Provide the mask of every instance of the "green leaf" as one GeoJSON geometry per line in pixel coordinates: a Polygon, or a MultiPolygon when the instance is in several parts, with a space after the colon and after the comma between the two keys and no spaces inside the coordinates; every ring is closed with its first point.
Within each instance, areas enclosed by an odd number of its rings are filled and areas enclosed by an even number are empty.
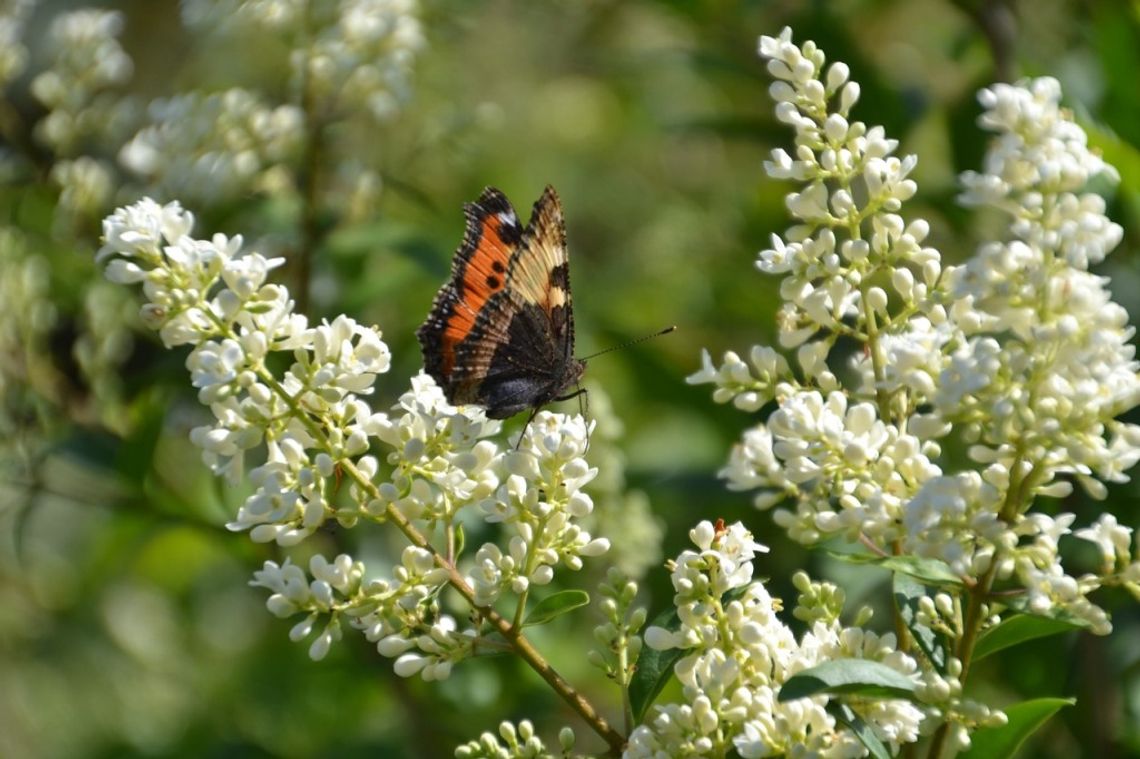
{"type": "Polygon", "coordinates": [[[830,701],[825,709],[839,722],[851,730],[866,748],[873,759],[891,759],[891,754],[888,748],[882,743],[874,732],[848,705],[838,701],[830,701]]]}
{"type": "Polygon", "coordinates": [[[959,759],[1007,759],[1014,755],[1028,737],[1038,729],[1055,713],[1064,706],[1072,706],[1076,699],[1052,698],[1040,698],[1019,703],[1003,709],[1009,721],[1004,726],[980,728],[971,735],[971,748],[958,755],[959,759]]]}
{"type": "Polygon", "coordinates": [[[1008,618],[985,632],[979,639],[974,651],[973,657],[975,661],[1002,650],[1029,640],[1055,635],[1078,629],[1084,626],[1073,621],[1027,614],[1019,614],[1008,618]]]}
{"type": "Polygon", "coordinates": [[[456,561],[462,555],[465,547],[466,539],[465,529],[462,523],[456,524],[455,535],[455,545],[454,552],[456,561]]]}
{"type": "MultiPolygon", "coordinates": [[[[674,665],[686,652],[681,649],[672,649],[660,651],[644,645],[638,658],[634,674],[629,685],[629,699],[635,722],[640,724],[649,706],[653,703],[673,674],[674,665]]],[[[680,621],[675,608],[667,608],[656,617],[650,624],[674,632],[680,628],[680,621]]]]}
{"type": "Polygon", "coordinates": [[[847,563],[877,566],[895,572],[900,572],[932,585],[962,587],[962,580],[946,563],[936,559],[913,556],[880,556],[869,554],[828,551],[826,553],[833,558],[847,563]]]}
{"type": "Polygon", "coordinates": [[[584,591],[571,589],[558,592],[546,597],[533,607],[523,624],[524,627],[544,624],[574,609],[587,605],[590,600],[589,595],[584,591]]]}
{"type": "Polygon", "coordinates": [[[1030,600],[1027,594],[1022,593],[1001,600],[1007,608],[1025,615],[1064,622],[1078,628],[1087,629],[1092,627],[1092,623],[1061,608],[1052,608],[1042,615],[1030,609],[1030,600]]]}
{"type": "Polygon", "coordinates": [[[928,627],[917,622],[917,611],[920,600],[927,595],[925,586],[910,576],[900,572],[895,572],[892,579],[894,601],[900,617],[919,647],[938,672],[945,674],[946,655],[945,637],[936,633],[928,627]]]}
{"type": "Polygon", "coordinates": [[[911,698],[916,686],[915,682],[893,669],[878,662],[862,659],[836,659],[801,672],[786,681],[780,690],[778,700],[783,702],[819,694],[841,695],[850,694],[873,698],[911,698]]]}

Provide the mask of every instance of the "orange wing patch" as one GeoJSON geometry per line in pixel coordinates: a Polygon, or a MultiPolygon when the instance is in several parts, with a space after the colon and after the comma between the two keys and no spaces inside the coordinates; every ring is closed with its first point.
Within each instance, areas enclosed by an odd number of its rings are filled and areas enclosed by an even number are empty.
{"type": "Polygon", "coordinates": [[[483,219],[478,241],[470,257],[466,262],[462,275],[455,283],[458,299],[442,334],[443,367],[449,373],[454,365],[454,352],[457,345],[466,338],[474,327],[476,319],[488,300],[505,286],[512,247],[502,239],[502,220],[496,215],[489,215],[483,219]]]}

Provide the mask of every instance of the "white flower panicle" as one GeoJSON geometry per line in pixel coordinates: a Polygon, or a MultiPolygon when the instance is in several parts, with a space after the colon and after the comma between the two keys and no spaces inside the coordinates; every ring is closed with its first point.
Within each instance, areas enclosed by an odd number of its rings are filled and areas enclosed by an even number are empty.
{"type": "Polygon", "coordinates": [[[119,162],[159,197],[181,199],[200,205],[225,203],[252,193],[289,196],[309,193],[317,177],[308,162],[330,163],[321,167],[321,194],[349,218],[367,213],[382,183],[379,174],[356,155],[337,155],[327,129],[332,126],[358,141],[371,139],[367,125],[396,116],[411,95],[413,65],[424,40],[416,0],[343,0],[315,3],[292,0],[186,0],[181,6],[183,21],[208,42],[231,49],[257,51],[263,66],[266,34],[280,39],[282,55],[276,66],[282,73],[281,87],[289,91],[288,103],[273,103],[264,95],[238,87],[213,93],[194,91],[155,100],[149,105],[147,122],[119,152],[119,162]]]}
{"type": "Polygon", "coordinates": [[[199,203],[222,203],[252,191],[271,188],[281,181],[278,167],[294,159],[302,143],[305,125],[302,110],[294,105],[268,106],[257,94],[234,87],[224,92],[209,95],[193,92],[153,101],[148,108],[149,123],[119,150],[119,161],[127,169],[146,182],[161,196],[183,198],[199,203]]]}
{"type": "Polygon", "coordinates": [[[388,481],[379,485],[379,498],[367,506],[374,515],[381,516],[388,504],[393,504],[408,519],[424,519],[430,523],[451,520],[460,506],[479,502],[493,493],[500,483],[502,454],[496,444],[485,438],[498,432],[501,426],[498,421],[488,420],[481,408],[468,406],[457,408],[447,402],[442,391],[428,375],[421,374],[412,378],[411,387],[393,408],[393,414],[382,421],[375,435],[392,450],[386,457],[393,470],[388,481]]]}
{"type": "Polygon", "coordinates": [[[31,93],[49,112],[36,126],[36,137],[58,155],[72,155],[82,138],[115,132],[123,117],[123,108],[131,104],[111,91],[128,81],[133,71],[133,63],[117,41],[124,24],[123,14],[116,11],[82,9],[60,14],[54,18],[48,31],[48,46],[52,59],[50,67],[36,76],[31,83],[31,93]]]}
{"type": "MultiPolygon", "coordinates": [[[[1117,574],[1073,579],[1060,566],[1055,537],[1069,534],[1070,515],[1061,515],[1048,530],[1029,510],[1034,496],[1068,494],[1073,479],[1098,498],[1140,459],[1140,427],[1115,419],[1140,401],[1140,379],[1126,312],[1112,301],[1104,279],[1086,271],[1119,243],[1123,230],[1104,216],[1104,199],[1082,188],[1097,176],[1115,180],[1115,171],[1088,147],[1084,133],[1061,106],[1057,81],[1044,79],[983,89],[981,126],[997,133],[981,173],[965,174],[963,202],[996,207],[1010,217],[1010,241],[985,243],[965,266],[943,268],[938,251],[924,245],[929,225],[899,215],[917,187],[908,176],[916,159],[893,157],[896,141],[850,117],[859,92],[843,63],[828,64],[813,43],[794,44],[787,29],[778,38],[762,37],[759,49],[776,81],[770,89],[779,119],[795,128],[795,155],[776,149],[766,167],[769,176],[803,184],[786,203],[795,223],[758,257],[760,271],[781,276],[780,344],[796,348],[796,371],[768,347],[753,347],[751,366],[729,351],[719,368],[703,352],[701,369],[688,381],[715,384],[714,399],[751,412],[775,401],[767,421],[746,432],[721,473],[733,489],[759,490],[758,507],[791,500],[774,518],[796,540],[810,545],[835,536],[869,542],[885,553],[901,552],[945,561],[955,572],[1022,589],[1035,612],[1075,614],[1100,633],[1109,630],[1108,618],[1085,597],[1100,582],[1123,582],[1117,574]],[[853,358],[857,386],[844,388],[827,366],[838,338],[853,339],[865,346],[853,358]],[[942,454],[946,438],[961,442],[978,469],[947,474],[942,454]]],[[[1100,531],[1074,534],[1104,544],[1100,531]]]]}
{"type": "MultiPolygon", "coordinates": [[[[837,608],[816,617],[809,629],[799,638],[775,615],[780,606],[752,576],[754,556],[763,549],[739,523],[727,527],[702,521],[690,534],[698,550],[686,550],[670,565],[680,626],[676,631],[652,626],[646,632],[646,643],[657,650],[680,648],[685,654],[673,668],[682,685],[683,701],[654,706],[646,723],[634,730],[624,755],[628,758],[698,755],[716,756],[734,750],[743,757],[808,754],[829,757],[863,756],[864,746],[854,734],[831,715],[826,697],[779,701],[780,686],[796,673],[838,657],[876,661],[919,683],[934,682],[920,671],[915,659],[898,650],[893,633],[879,636],[857,627],[840,626],[837,608]]],[[[895,748],[918,740],[920,723],[935,709],[958,709],[957,697],[930,692],[922,705],[901,699],[861,700],[846,702],[882,741],[895,748]]],[[[804,579],[799,608],[814,607],[835,596],[804,579]]]]}
{"type": "MultiPolygon", "coordinates": [[[[297,642],[311,637],[318,623],[324,620],[322,630],[312,641],[309,654],[316,661],[328,654],[331,643],[340,639],[344,622],[363,631],[372,642],[408,630],[422,629],[426,633],[436,627],[448,627],[447,618],[436,618],[438,611],[432,600],[433,593],[446,579],[447,571],[436,566],[430,552],[410,546],[404,550],[401,564],[395,568],[393,580],[364,580],[365,566],[343,553],[330,562],[318,554],[309,561],[310,580],[303,570],[286,559],[282,565],[267,560],[262,570],[255,573],[251,585],[263,587],[271,591],[266,607],[273,615],[284,618],[305,612],[306,618],[291,629],[290,638],[297,642]]],[[[394,656],[394,646],[381,642],[380,650],[394,656]]],[[[440,671],[445,666],[437,662],[433,668],[440,671]]]]}
{"type": "MultiPolygon", "coordinates": [[[[264,450],[264,461],[248,473],[255,488],[227,527],[248,532],[253,541],[295,546],[331,519],[349,528],[361,520],[418,522],[452,531],[464,507],[503,529],[507,552],[490,542],[476,552],[466,582],[477,608],[487,607],[505,594],[513,594],[523,610],[530,586],[550,584],[558,567],[580,570],[583,558],[598,556],[609,548],[608,540],[591,536],[579,523],[593,511],[593,500],[582,490],[598,472],[584,460],[590,427],[581,417],[542,412],[527,426],[514,449],[506,453],[491,438],[501,427],[476,407],[452,407],[431,378],[420,373],[389,413],[374,411],[366,401],[378,374],[389,371],[390,354],[379,333],[343,315],[314,326],[294,310],[287,289],[268,281],[268,274],[284,260],[244,251],[241,237],[192,238],[193,216],[176,202],[163,205],[147,198],[110,215],[104,222],[104,245],[98,256],[112,282],[141,284],[146,300],[140,316],[170,346],[191,345],[186,364],[200,401],[211,409],[216,421],[190,433],[211,469],[235,482],[243,476],[246,452],[264,450]],[[274,353],[289,359],[285,371],[271,369],[274,353]]],[[[362,582],[363,566],[341,556],[332,565],[313,559],[311,583],[296,566],[267,564],[254,583],[274,590],[268,607],[279,616],[306,613],[306,621],[294,629],[294,638],[305,638],[324,620],[309,654],[319,659],[342,633],[342,617],[372,640],[402,676],[445,679],[456,662],[503,642],[486,642],[490,629],[479,613],[465,628],[440,610],[437,599],[444,584],[461,582],[450,544],[436,554],[419,544],[406,549],[391,581],[362,582]]]]}
{"type": "Polygon", "coordinates": [[[721,367],[715,367],[707,350],[702,350],[702,369],[685,380],[690,384],[714,383],[717,387],[712,398],[718,403],[732,402],[738,409],[745,411],[755,411],[774,398],[781,382],[792,378],[791,370],[785,358],[774,350],[765,346],[754,346],[750,353],[750,360],[747,364],[734,352],[726,350],[721,367]]]}
{"type": "Polygon", "coordinates": [[[425,41],[417,15],[417,0],[342,0],[338,5],[335,25],[330,24],[309,50],[294,55],[294,67],[312,80],[312,86],[323,98],[339,106],[358,109],[379,120],[387,119],[396,113],[409,96],[412,66],[415,56],[425,41]]]}
{"type": "Polygon", "coordinates": [[[291,86],[320,104],[318,111],[328,118],[351,110],[381,121],[395,114],[410,96],[412,65],[425,42],[416,0],[346,0],[317,4],[288,0],[189,0],[181,5],[183,18],[189,26],[206,31],[221,31],[231,34],[264,34],[267,29],[298,45],[290,51],[291,86]]]}
{"type": "Polygon", "coordinates": [[[34,6],[35,0],[0,0],[0,90],[22,73],[27,63],[28,51],[23,43],[25,26],[34,6]]]}
{"type": "Polygon", "coordinates": [[[581,489],[597,475],[597,469],[589,466],[584,457],[592,424],[587,424],[581,416],[570,417],[541,410],[523,431],[515,449],[505,455],[503,462],[508,473],[503,484],[479,503],[486,522],[501,524],[510,536],[506,553],[495,543],[486,543],[477,550],[474,572],[469,578],[480,603],[489,605],[505,592],[523,594],[533,585],[546,585],[554,578],[554,568],[560,564],[574,570],[581,569],[583,557],[599,556],[610,548],[608,539],[593,537],[577,523],[593,511],[593,500],[581,489]]]}
{"type": "Polygon", "coordinates": [[[145,323],[157,330],[167,346],[194,345],[186,363],[200,400],[212,409],[216,424],[197,428],[190,435],[213,470],[235,482],[244,474],[244,453],[265,443],[266,461],[250,473],[258,489],[243,505],[231,529],[250,530],[254,540],[294,545],[336,515],[329,498],[339,461],[351,461],[365,471],[375,472],[378,464],[367,453],[369,436],[376,433],[385,415],[374,413],[358,395],[370,393],[376,374],[388,371],[389,353],[378,332],[342,316],[332,322],[310,327],[305,317],[295,313],[286,289],[266,282],[268,272],[284,262],[281,258],[267,259],[257,253],[242,254],[242,238],[216,235],[210,240],[192,239],[193,216],[174,202],[163,206],[148,199],[117,211],[104,222],[104,245],[97,258],[107,262],[107,278],[120,283],[141,283],[148,301],[140,313],[145,323]],[[265,363],[274,351],[293,356],[294,364],[278,379],[265,363]],[[314,437],[313,424],[321,424],[321,441],[314,437]]]}

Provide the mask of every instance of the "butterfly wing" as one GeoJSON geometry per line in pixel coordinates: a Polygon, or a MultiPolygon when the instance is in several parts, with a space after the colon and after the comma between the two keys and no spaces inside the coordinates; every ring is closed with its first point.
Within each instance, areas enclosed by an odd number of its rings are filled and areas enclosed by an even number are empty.
{"type": "Polygon", "coordinates": [[[451,280],[439,291],[428,319],[418,332],[428,373],[434,377],[452,403],[483,404],[492,418],[504,418],[552,400],[581,376],[583,365],[573,358],[573,327],[564,221],[559,198],[550,186],[535,204],[528,227],[521,229],[515,213],[502,193],[489,187],[475,203],[467,205],[467,233],[453,263],[451,280]]]}

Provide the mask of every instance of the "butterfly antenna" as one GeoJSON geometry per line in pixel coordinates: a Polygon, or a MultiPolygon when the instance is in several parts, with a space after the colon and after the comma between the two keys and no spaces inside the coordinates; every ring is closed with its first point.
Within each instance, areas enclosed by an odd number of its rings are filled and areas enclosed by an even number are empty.
{"type": "Polygon", "coordinates": [[[676,330],[676,325],[672,325],[652,334],[643,336],[581,358],[578,360],[585,361],[610,352],[624,349],[646,341],[672,332],[676,330]]]}

